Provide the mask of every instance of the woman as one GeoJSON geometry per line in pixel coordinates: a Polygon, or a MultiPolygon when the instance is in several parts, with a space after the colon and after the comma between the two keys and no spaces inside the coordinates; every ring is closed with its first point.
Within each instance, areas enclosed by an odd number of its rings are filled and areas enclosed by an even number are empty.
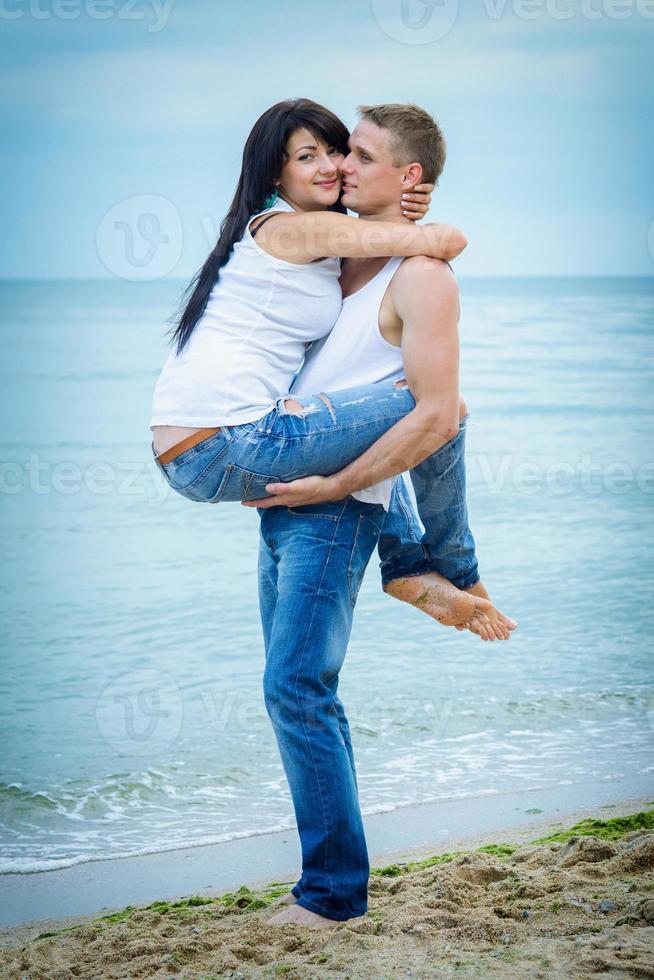
{"type": "MultiPolygon", "coordinates": [[[[327,334],[341,311],[340,258],[344,255],[425,254],[451,258],[462,249],[464,241],[435,247],[437,236],[417,226],[409,235],[405,223],[388,223],[374,229],[381,240],[375,252],[367,245],[370,229],[348,216],[340,203],[341,181],[336,168],[347,152],[348,129],[332,112],[305,99],[273,106],[255,124],[244,148],[243,167],[234,199],[222,226],[218,243],[189,287],[194,289],[173,334],[176,350],[169,355],[154,392],[152,425],[154,450],[159,454],[209,426],[246,424],[261,419],[272,407],[277,397],[287,391],[304,355],[304,345],[327,334]],[[298,222],[294,262],[277,259],[257,246],[253,237],[273,212],[294,212],[298,222]],[[302,145],[317,139],[328,156],[331,173],[323,174],[316,154],[302,145]]],[[[232,493],[220,499],[244,499],[232,493]]]]}
{"type": "MultiPolygon", "coordinates": [[[[193,291],[174,332],[176,350],[171,352],[158,381],[153,400],[153,454],[168,484],[184,497],[197,502],[243,501],[266,497],[265,485],[309,475],[334,473],[358,457],[416,406],[408,388],[366,385],[366,403],[345,408],[360,389],[321,395],[300,415],[290,413],[286,394],[300,365],[306,344],[328,334],[341,309],[339,256],[427,255],[450,260],[466,245],[461,232],[446,226],[409,226],[404,222],[362,222],[341,213],[338,165],[348,151],[348,130],[332,112],[306,99],[276,104],[259,118],[245,144],[241,176],[217,245],[192,283],[193,291]],[[263,249],[254,238],[266,221],[284,223],[283,234],[263,249]],[[337,403],[342,417],[326,427],[321,414],[337,403]]],[[[477,625],[484,600],[459,593],[440,621],[452,625],[477,625]]],[[[509,627],[496,619],[497,638],[508,639],[509,627]]]]}

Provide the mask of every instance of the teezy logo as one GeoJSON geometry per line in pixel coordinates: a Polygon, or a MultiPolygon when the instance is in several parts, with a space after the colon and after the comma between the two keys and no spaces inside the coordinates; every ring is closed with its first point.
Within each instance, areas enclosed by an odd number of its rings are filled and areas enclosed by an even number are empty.
{"type": "Polygon", "coordinates": [[[458,0],[371,0],[373,14],[381,30],[389,37],[401,43],[415,45],[432,43],[446,36],[452,28],[458,16],[458,0]]]}

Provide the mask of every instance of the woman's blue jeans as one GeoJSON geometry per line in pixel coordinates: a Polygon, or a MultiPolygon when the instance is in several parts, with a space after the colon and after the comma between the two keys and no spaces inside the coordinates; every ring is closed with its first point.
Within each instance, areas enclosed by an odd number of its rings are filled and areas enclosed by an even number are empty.
{"type": "MultiPolygon", "coordinates": [[[[292,395],[280,396],[272,410],[256,422],[226,427],[162,465],[151,447],[158,466],[172,489],[192,501],[212,503],[258,499],[268,496],[265,487],[270,482],[287,482],[304,476],[333,474],[360,456],[389,429],[413,410],[417,403],[407,387],[388,381],[298,399],[292,395]],[[304,408],[297,414],[289,412],[285,403],[290,397],[300,401],[304,408]]],[[[435,564],[443,557],[443,575],[460,588],[475,582],[474,542],[460,511],[465,510],[465,468],[456,462],[463,459],[462,425],[458,435],[410,472],[424,529],[421,547],[411,557],[402,550],[402,514],[396,514],[397,527],[385,537],[382,554],[383,581],[431,569],[441,571],[435,564]],[[433,481],[429,462],[442,452],[439,467],[447,456],[452,479],[433,481]],[[451,510],[458,512],[454,521],[451,510]]]]}

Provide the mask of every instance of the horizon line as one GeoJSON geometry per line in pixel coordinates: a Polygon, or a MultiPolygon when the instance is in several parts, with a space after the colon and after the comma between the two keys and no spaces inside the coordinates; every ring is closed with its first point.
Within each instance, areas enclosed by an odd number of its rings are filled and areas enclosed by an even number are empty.
{"type": "MultiPolygon", "coordinates": [[[[619,274],[597,273],[559,273],[541,274],[519,273],[512,274],[504,273],[464,273],[456,276],[462,279],[486,279],[490,280],[507,279],[603,279],[611,280],[620,279],[653,279],[654,271],[650,273],[623,273],[619,274]]],[[[183,277],[164,276],[158,279],[148,280],[132,280],[114,276],[97,277],[93,276],[16,276],[12,277],[0,276],[0,283],[39,282],[48,282],[129,283],[135,285],[149,285],[162,282],[177,283],[187,283],[193,278],[192,274],[188,279],[183,277]]]]}

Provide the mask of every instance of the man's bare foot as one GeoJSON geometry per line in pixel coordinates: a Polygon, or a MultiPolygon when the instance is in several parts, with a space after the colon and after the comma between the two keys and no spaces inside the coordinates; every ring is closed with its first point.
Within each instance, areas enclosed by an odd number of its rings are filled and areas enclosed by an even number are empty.
{"type": "Polygon", "coordinates": [[[443,577],[433,571],[419,576],[395,579],[385,585],[384,591],[396,598],[415,606],[442,624],[469,629],[484,640],[509,639],[513,621],[497,610],[490,600],[466,590],[459,590],[443,577]]]}
{"type": "Polygon", "coordinates": [[[291,892],[290,892],[280,898],[278,904],[291,905],[297,901],[296,896],[291,892]]]}
{"type": "MultiPolygon", "coordinates": [[[[491,601],[490,596],[487,590],[480,579],[478,582],[473,585],[462,590],[478,597],[491,601]]],[[[501,620],[506,627],[511,631],[517,628],[517,621],[498,611],[501,620]]],[[[462,631],[468,627],[464,625],[456,625],[456,630],[462,631]]]]}
{"type": "Polygon", "coordinates": [[[315,929],[333,927],[339,924],[338,920],[329,919],[299,905],[296,900],[295,903],[290,905],[267,920],[268,923],[279,925],[289,922],[295,922],[315,929]]]}

